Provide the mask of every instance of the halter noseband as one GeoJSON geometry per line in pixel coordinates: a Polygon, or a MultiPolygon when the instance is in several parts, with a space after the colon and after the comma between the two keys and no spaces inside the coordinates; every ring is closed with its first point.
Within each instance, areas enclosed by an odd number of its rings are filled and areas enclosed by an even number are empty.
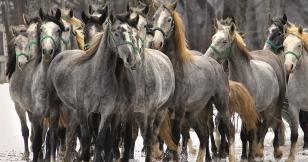
{"type": "Polygon", "coordinates": [[[281,48],[283,47],[283,44],[278,45],[273,42],[274,41],[268,40],[265,42],[269,45],[270,45],[271,48],[276,52],[281,48]]]}
{"type": "Polygon", "coordinates": [[[60,45],[60,41],[61,39],[57,41],[51,36],[50,35],[46,35],[44,36],[40,39],[40,43],[41,42],[46,39],[51,39],[55,47],[58,48],[60,45]]]}
{"type": "Polygon", "coordinates": [[[217,58],[224,59],[225,59],[229,57],[230,55],[231,49],[233,42],[227,47],[227,48],[221,51],[220,51],[215,47],[216,46],[210,45],[211,50],[212,49],[214,53],[215,54],[219,57],[217,58]]]}

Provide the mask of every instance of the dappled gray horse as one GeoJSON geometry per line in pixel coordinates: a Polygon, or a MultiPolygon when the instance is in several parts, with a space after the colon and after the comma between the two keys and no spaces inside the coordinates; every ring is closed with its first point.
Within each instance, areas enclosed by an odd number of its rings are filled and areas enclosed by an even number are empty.
{"type": "MultiPolygon", "coordinates": [[[[69,108],[78,112],[78,118],[76,118],[76,126],[80,123],[82,134],[81,147],[89,147],[90,142],[89,129],[87,122],[87,117],[89,113],[100,113],[101,117],[99,132],[96,142],[95,149],[95,156],[94,161],[102,161],[101,153],[104,148],[104,142],[111,118],[114,113],[118,113],[125,104],[126,111],[132,110],[131,107],[136,101],[137,96],[136,91],[137,86],[133,77],[131,68],[134,68],[140,61],[139,49],[137,51],[134,44],[135,40],[129,35],[130,30],[125,29],[121,26],[121,22],[113,20],[112,16],[104,32],[98,39],[94,40],[97,43],[86,51],[76,50],[66,51],[57,56],[51,64],[48,75],[50,79],[49,86],[51,90],[49,94],[49,101],[51,109],[56,109],[56,105],[51,104],[55,102],[64,104],[69,108]]],[[[90,156],[86,157],[80,157],[84,160],[89,160],[90,156]]]]}
{"type": "Polygon", "coordinates": [[[307,54],[308,44],[308,33],[303,32],[302,27],[291,26],[286,29],[286,37],[283,44],[284,48],[285,58],[285,65],[287,73],[288,87],[287,85],[289,104],[290,119],[291,139],[291,144],[290,153],[287,161],[290,162],[295,160],[296,152],[296,144],[298,137],[299,114],[300,110],[308,111],[306,105],[308,94],[305,90],[308,85],[308,58],[307,54]]]}
{"type": "MultiPolygon", "coordinates": [[[[170,3],[161,4],[153,17],[154,34],[153,43],[155,49],[161,49],[170,59],[173,65],[175,76],[175,92],[171,106],[175,114],[173,129],[173,136],[178,144],[180,138],[181,126],[186,115],[191,125],[196,131],[201,143],[198,157],[198,161],[203,161],[205,152],[205,147],[208,142],[207,122],[203,120],[199,120],[195,116],[207,109],[207,105],[213,101],[217,109],[222,116],[222,121],[227,127],[227,135],[229,142],[229,161],[234,162],[235,160],[234,145],[234,128],[231,122],[228,105],[229,86],[227,77],[219,63],[210,57],[200,54],[199,55],[195,54],[187,48],[184,26],[179,15],[175,10],[176,6],[176,2],[170,3]]],[[[177,152],[173,153],[177,156],[177,152]]]]}
{"type": "MultiPolygon", "coordinates": [[[[249,52],[241,36],[239,35],[233,22],[230,22],[229,25],[222,25],[218,20],[215,26],[216,32],[212,38],[212,42],[209,48],[206,52],[206,55],[214,58],[217,60],[226,60],[228,64],[229,79],[235,81],[242,83],[249,91],[255,100],[257,111],[260,112],[262,120],[258,129],[258,142],[260,147],[257,151],[257,156],[263,156],[263,143],[268,127],[274,127],[275,138],[273,143],[274,147],[274,154],[275,158],[282,158],[282,153],[279,149],[278,133],[277,131],[281,123],[281,111],[283,102],[285,95],[285,88],[286,84],[284,74],[284,68],[282,62],[279,57],[270,52],[271,51],[264,50],[249,52]]],[[[249,152],[249,160],[253,160],[254,156],[254,143],[250,141],[252,149],[249,152]]]]}

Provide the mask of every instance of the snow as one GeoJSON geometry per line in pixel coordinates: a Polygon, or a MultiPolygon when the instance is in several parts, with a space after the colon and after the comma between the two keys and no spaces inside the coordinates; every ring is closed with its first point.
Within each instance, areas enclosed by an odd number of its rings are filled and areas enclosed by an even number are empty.
{"type": "MultiPolygon", "coordinates": [[[[20,125],[19,119],[15,111],[14,107],[14,103],[11,101],[9,93],[9,84],[2,84],[0,87],[0,150],[0,162],[5,162],[9,161],[22,162],[21,158],[23,151],[23,142],[20,125]]],[[[264,161],[276,161],[273,156],[272,140],[274,136],[273,132],[270,129],[265,140],[265,150],[264,152],[265,156],[264,161]]],[[[308,161],[308,152],[302,151],[303,141],[303,134],[302,130],[299,130],[299,136],[297,146],[297,152],[296,162],[308,161]]],[[[140,161],[144,161],[144,155],[141,151],[143,144],[142,136],[138,136],[135,147],[135,156],[136,160],[140,161]]],[[[289,152],[290,142],[290,130],[286,124],[286,145],[281,147],[282,152],[283,151],[284,155],[281,161],[285,161],[289,152]]],[[[235,148],[237,161],[240,161],[241,151],[241,142],[239,134],[237,130],[235,142],[235,148]]],[[[198,150],[199,145],[199,141],[197,136],[194,131],[191,131],[191,137],[193,141],[193,147],[198,150]]],[[[189,155],[189,161],[196,161],[196,155],[189,155]]],[[[29,129],[31,125],[28,123],[29,129]]]]}

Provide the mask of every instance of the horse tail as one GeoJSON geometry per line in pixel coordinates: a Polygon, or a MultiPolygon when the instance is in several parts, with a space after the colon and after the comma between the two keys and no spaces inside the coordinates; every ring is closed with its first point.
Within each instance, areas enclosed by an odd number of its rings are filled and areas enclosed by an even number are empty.
{"type": "Polygon", "coordinates": [[[229,104],[231,112],[234,113],[234,112],[238,113],[242,120],[246,125],[247,126],[247,130],[255,129],[256,128],[256,124],[258,120],[258,114],[256,110],[255,103],[253,98],[250,94],[248,90],[240,83],[232,81],[229,81],[230,90],[229,95],[229,104]]]}
{"type": "Polygon", "coordinates": [[[177,151],[178,146],[177,145],[174,141],[175,141],[172,136],[171,126],[170,117],[171,119],[171,114],[169,111],[167,114],[166,112],[165,118],[162,123],[160,129],[159,133],[159,137],[164,140],[168,148],[169,149],[175,151],[177,151]]]}

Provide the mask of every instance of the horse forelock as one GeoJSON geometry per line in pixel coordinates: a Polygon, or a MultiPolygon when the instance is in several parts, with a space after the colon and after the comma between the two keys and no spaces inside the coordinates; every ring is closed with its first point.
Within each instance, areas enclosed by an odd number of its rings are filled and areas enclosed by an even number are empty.
{"type": "Polygon", "coordinates": [[[187,62],[193,61],[193,56],[190,52],[188,47],[187,40],[185,34],[185,28],[182,20],[178,12],[173,10],[172,15],[174,23],[174,36],[176,47],[177,54],[178,54],[182,61],[187,62]]]}
{"type": "Polygon", "coordinates": [[[62,31],[65,31],[65,27],[63,21],[62,23],[61,19],[59,20],[52,16],[46,15],[45,16],[43,20],[43,23],[46,22],[44,23],[48,22],[52,22],[59,26],[62,31]]]}

